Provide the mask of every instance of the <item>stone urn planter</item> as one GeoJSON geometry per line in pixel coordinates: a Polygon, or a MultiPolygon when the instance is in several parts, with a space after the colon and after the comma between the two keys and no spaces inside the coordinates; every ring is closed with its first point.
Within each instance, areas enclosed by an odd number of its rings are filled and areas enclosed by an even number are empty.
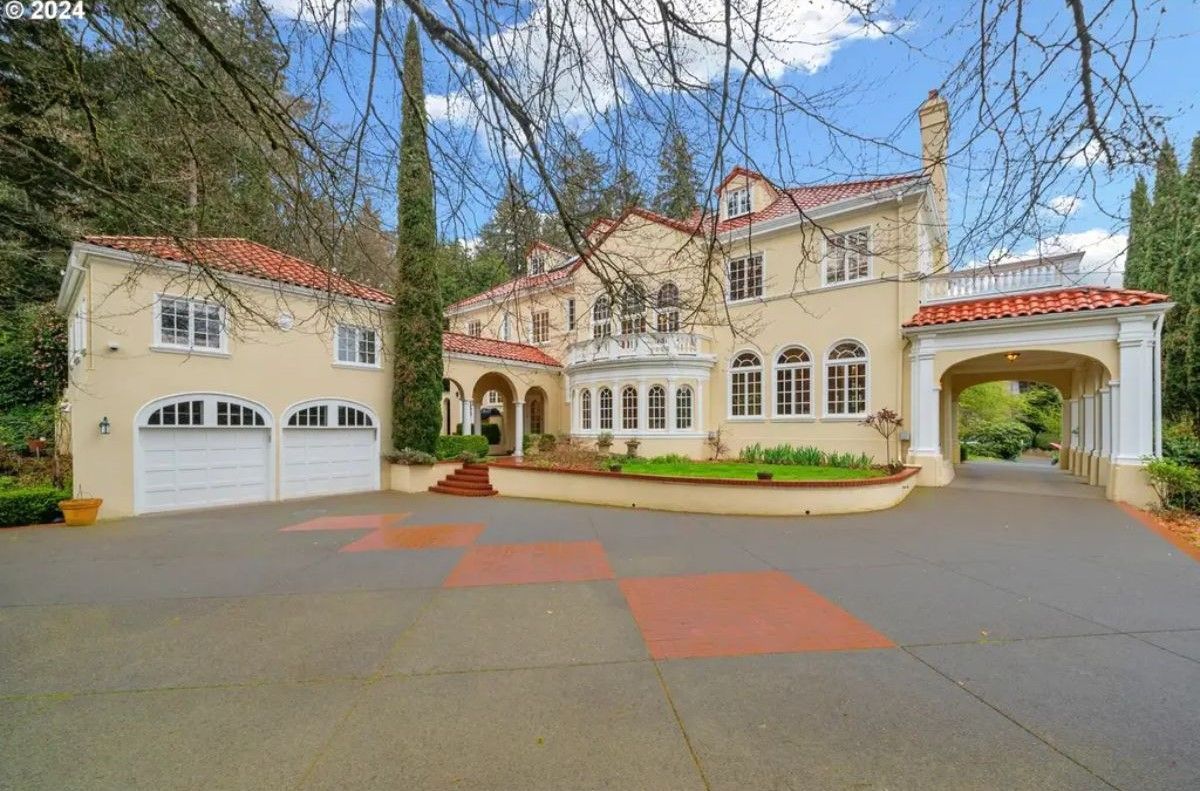
{"type": "Polygon", "coordinates": [[[637,457],[637,451],[641,444],[639,440],[633,439],[626,441],[627,457],[632,459],[637,457]]]}
{"type": "Polygon", "coordinates": [[[58,504],[63,514],[66,526],[90,526],[96,522],[99,509],[104,501],[100,498],[75,498],[61,501],[58,504]]]}

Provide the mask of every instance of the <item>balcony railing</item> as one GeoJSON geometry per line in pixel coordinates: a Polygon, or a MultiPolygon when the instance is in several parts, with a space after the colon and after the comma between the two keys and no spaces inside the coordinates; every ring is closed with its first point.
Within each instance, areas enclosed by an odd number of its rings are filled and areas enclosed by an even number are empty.
{"type": "Polygon", "coordinates": [[[995,265],[987,265],[952,271],[928,277],[922,281],[921,301],[925,303],[961,300],[1053,289],[1087,284],[1089,278],[1080,272],[1081,252],[995,265]]]}
{"type": "Polygon", "coordinates": [[[710,357],[708,350],[709,338],[693,333],[667,333],[647,332],[642,333],[600,337],[572,344],[567,348],[566,361],[567,366],[581,365],[590,363],[626,360],[682,357],[710,357]]]}

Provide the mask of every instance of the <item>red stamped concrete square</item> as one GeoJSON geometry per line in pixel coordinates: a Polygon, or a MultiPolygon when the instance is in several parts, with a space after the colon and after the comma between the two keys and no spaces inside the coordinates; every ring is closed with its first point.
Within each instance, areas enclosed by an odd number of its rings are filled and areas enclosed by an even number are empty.
{"type": "Polygon", "coordinates": [[[280,532],[367,529],[378,529],[391,526],[408,517],[410,513],[391,513],[389,514],[369,514],[320,517],[300,523],[281,528],[280,532]]]}
{"type": "Polygon", "coordinates": [[[653,659],[666,659],[893,647],[888,637],[780,571],[753,572],[621,579],[619,583],[653,659]]]}
{"type": "Polygon", "coordinates": [[[380,528],[341,548],[340,552],[359,552],[385,550],[418,550],[440,548],[459,548],[471,545],[485,529],[485,525],[476,523],[467,524],[438,524],[380,528]]]}
{"type": "Polygon", "coordinates": [[[579,581],[611,579],[615,576],[599,541],[578,541],[472,546],[445,580],[444,587],[458,587],[579,581]]]}

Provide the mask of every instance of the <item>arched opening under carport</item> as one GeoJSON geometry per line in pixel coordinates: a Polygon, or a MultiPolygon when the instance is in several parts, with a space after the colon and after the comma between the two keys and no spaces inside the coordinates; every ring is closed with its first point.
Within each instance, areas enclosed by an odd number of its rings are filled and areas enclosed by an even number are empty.
{"type": "Polygon", "coordinates": [[[471,394],[473,420],[469,430],[464,425],[464,433],[489,435],[489,455],[504,455],[513,453],[516,448],[516,413],[518,406],[516,387],[506,375],[498,372],[487,372],[474,382],[471,394]],[[485,425],[495,426],[495,429],[484,429],[485,425]]]}

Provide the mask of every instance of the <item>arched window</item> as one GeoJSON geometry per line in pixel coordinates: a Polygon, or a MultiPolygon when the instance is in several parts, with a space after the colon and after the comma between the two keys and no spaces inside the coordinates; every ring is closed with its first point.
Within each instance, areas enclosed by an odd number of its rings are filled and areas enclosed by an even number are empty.
{"type": "Polygon", "coordinates": [[[639,285],[633,285],[626,289],[622,297],[621,316],[622,334],[630,334],[644,332],[646,328],[645,315],[645,292],[639,285]]]}
{"type": "Polygon", "coordinates": [[[690,430],[693,426],[693,392],[690,386],[684,385],[678,388],[676,392],[676,415],[675,428],[678,430],[690,430]]]}
{"type": "Polygon", "coordinates": [[[532,399],[528,402],[529,424],[529,431],[533,434],[540,434],[544,433],[544,401],[540,396],[532,399]]]}
{"type": "Polygon", "coordinates": [[[666,412],[666,390],[660,385],[653,385],[648,392],[648,429],[657,430],[663,430],[667,429],[666,412]]]}
{"type": "Polygon", "coordinates": [[[627,430],[638,430],[638,392],[636,388],[632,386],[627,386],[623,388],[621,395],[622,419],[622,429],[627,430]]]}
{"type": "Polygon", "coordinates": [[[608,295],[601,295],[595,302],[592,309],[592,329],[594,338],[606,337],[612,334],[611,329],[611,303],[608,295]]]}
{"type": "Polygon", "coordinates": [[[198,393],[179,397],[166,402],[161,402],[144,416],[142,425],[150,427],[206,427],[229,428],[265,427],[270,425],[270,417],[257,406],[232,396],[198,393]]]}
{"type": "Polygon", "coordinates": [[[329,401],[313,402],[295,409],[288,415],[284,425],[290,428],[369,428],[375,425],[372,416],[363,409],[347,403],[330,400],[329,401]]]}
{"type": "Polygon", "coordinates": [[[679,332],[679,292],[677,287],[672,281],[662,285],[658,292],[656,301],[657,319],[657,331],[662,332],[679,332]]]}
{"type": "Polygon", "coordinates": [[[583,389],[580,394],[579,404],[580,412],[580,426],[582,430],[592,430],[592,397],[590,389],[583,389]]]}
{"type": "Polygon", "coordinates": [[[613,430],[613,395],[611,389],[604,387],[598,391],[599,421],[599,430],[613,430]]]}
{"type": "Polygon", "coordinates": [[[807,350],[797,345],[784,349],[778,356],[775,363],[775,415],[780,416],[810,416],[812,412],[812,360],[807,350]]]}
{"type": "Polygon", "coordinates": [[[734,417],[762,417],[762,377],[763,373],[761,360],[758,355],[752,352],[743,352],[734,358],[730,367],[730,415],[734,417]]]}
{"type": "Polygon", "coordinates": [[[826,375],[826,414],[833,416],[859,416],[867,413],[867,374],[868,356],[865,348],[856,341],[841,341],[834,345],[827,354],[825,363],[826,375]]]}

